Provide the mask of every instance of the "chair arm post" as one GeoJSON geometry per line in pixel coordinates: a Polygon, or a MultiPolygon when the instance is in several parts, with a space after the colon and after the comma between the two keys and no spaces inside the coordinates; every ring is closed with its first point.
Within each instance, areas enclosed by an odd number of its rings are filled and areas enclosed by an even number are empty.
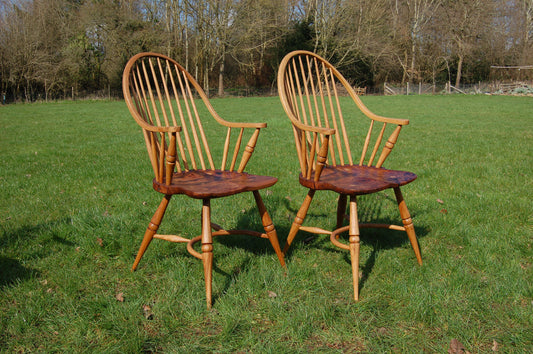
{"type": "Polygon", "coordinates": [[[328,152],[329,142],[330,135],[325,135],[322,142],[322,145],[317,155],[317,163],[315,171],[314,181],[316,182],[319,180],[321,173],[323,169],[326,164],[328,152]]]}
{"type": "Polygon", "coordinates": [[[377,164],[376,167],[379,168],[381,167],[386,159],[387,158],[394,147],[396,143],[402,127],[402,125],[398,125],[396,128],[389,137],[383,148],[382,152],[380,156],[377,164]]]}
{"type": "Polygon", "coordinates": [[[170,140],[167,153],[166,160],[166,173],[165,184],[170,185],[172,181],[172,178],[176,162],[176,132],[172,132],[171,134],[170,132],[170,140]]]}
{"type": "Polygon", "coordinates": [[[258,138],[258,136],[260,132],[260,128],[256,128],[245,147],[244,150],[238,170],[239,173],[243,172],[243,171],[251,157],[252,153],[254,152],[255,148],[258,138]]]}

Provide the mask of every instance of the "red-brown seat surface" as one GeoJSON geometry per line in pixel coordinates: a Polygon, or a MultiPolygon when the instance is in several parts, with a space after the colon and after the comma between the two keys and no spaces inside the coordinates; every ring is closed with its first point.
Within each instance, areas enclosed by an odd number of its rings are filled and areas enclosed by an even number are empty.
{"type": "Polygon", "coordinates": [[[384,190],[390,188],[400,187],[413,181],[417,178],[416,174],[410,172],[363,166],[354,166],[347,165],[343,166],[328,166],[324,168],[318,182],[314,182],[314,172],[309,180],[300,175],[300,183],[305,187],[317,190],[331,190],[341,194],[354,195],[360,195],[372,193],[384,190]]]}
{"type": "Polygon", "coordinates": [[[193,170],[174,174],[172,178],[172,182],[169,186],[154,179],[153,185],[154,189],[164,194],[185,194],[193,198],[203,199],[206,198],[215,198],[222,197],[244,192],[255,191],[270,187],[277,182],[277,178],[268,176],[256,175],[251,174],[217,170],[193,170]]]}

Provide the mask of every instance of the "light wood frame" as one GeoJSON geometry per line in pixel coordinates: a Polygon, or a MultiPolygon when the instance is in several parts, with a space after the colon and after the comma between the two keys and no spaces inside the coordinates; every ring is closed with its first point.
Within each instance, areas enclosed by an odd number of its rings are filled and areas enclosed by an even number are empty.
{"type": "MultiPolygon", "coordinates": [[[[292,124],[297,154],[300,166],[300,183],[309,190],[292,224],[283,252],[287,252],[298,231],[330,235],[331,242],[338,247],[349,250],[352,267],[354,300],[359,300],[359,256],[360,228],[370,227],[404,231],[408,236],[418,262],[422,265],[422,259],[412,220],[404,200],[400,187],[413,181],[416,177],[413,173],[402,171],[386,170],[383,166],[397,142],[401,129],[410,122],[406,119],[390,118],[377,115],[365,106],[352,87],[334,66],[317,54],[301,50],[288,53],[280,64],[277,80],[281,103],[292,124]],[[397,225],[370,223],[359,223],[357,209],[357,196],[381,191],[389,188],[393,188],[403,225],[397,225]],[[303,225],[313,198],[317,190],[331,190],[339,193],[337,208],[337,228],[330,232],[320,227],[303,225]],[[358,109],[369,121],[369,127],[361,142],[361,151],[359,155],[352,155],[353,132],[347,130],[344,111],[342,107],[347,104],[355,105],[358,109]],[[340,234],[348,231],[349,236],[348,245],[339,241],[340,234]],[[343,227],[344,220],[348,220],[349,224],[343,227]]],[[[356,119],[350,116],[346,119],[356,119]]]]}
{"type": "Polygon", "coordinates": [[[279,243],[276,230],[264,204],[259,191],[276,183],[277,178],[249,174],[244,171],[255,149],[260,130],[266,127],[266,123],[239,123],[226,121],[217,114],[204,91],[192,76],[178,63],[165,55],[150,52],[136,54],[127,62],[123,76],[123,89],[125,101],[130,112],[142,130],[154,175],[153,188],[164,195],[148,226],[132,268],[136,269],[145,251],[154,238],[173,242],[186,243],[188,252],[203,261],[204,269],[207,307],[212,308],[213,237],[224,235],[243,234],[269,239],[281,265],[286,266],[279,243]],[[247,230],[226,230],[211,221],[211,200],[244,192],[252,192],[265,232],[247,230]],[[178,235],[166,235],[157,233],[170,201],[174,194],[183,194],[189,197],[202,200],[201,219],[201,235],[191,239],[178,235]],[[217,169],[202,122],[210,116],[226,129],[220,164],[217,169]],[[195,250],[193,245],[201,241],[201,253],[195,250]]]}

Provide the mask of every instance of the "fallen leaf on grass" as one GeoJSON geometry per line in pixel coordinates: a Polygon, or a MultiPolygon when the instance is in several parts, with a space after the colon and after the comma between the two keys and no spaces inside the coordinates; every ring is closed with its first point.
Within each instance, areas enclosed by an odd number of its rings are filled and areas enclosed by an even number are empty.
{"type": "Polygon", "coordinates": [[[437,202],[441,204],[444,204],[444,201],[440,199],[436,199],[437,202]]]}
{"type": "Polygon", "coordinates": [[[276,293],[272,291],[268,291],[268,296],[271,298],[276,298],[277,296],[277,294],[276,293]]]}
{"type": "Polygon", "coordinates": [[[495,352],[498,351],[499,343],[495,340],[493,340],[492,352],[493,351],[495,352]]]}
{"type": "Polygon", "coordinates": [[[149,305],[143,305],[143,311],[144,317],[148,320],[152,320],[154,316],[149,305]]]}
{"type": "Polygon", "coordinates": [[[96,240],[100,247],[103,247],[103,239],[101,238],[97,238],[97,240],[96,240]]]}
{"type": "Polygon", "coordinates": [[[381,327],[377,329],[376,332],[379,336],[388,335],[390,331],[386,328],[385,327],[381,327]]]}
{"type": "Polygon", "coordinates": [[[462,354],[466,353],[465,350],[464,346],[455,338],[451,340],[450,345],[448,351],[449,354],[462,354]]]}
{"type": "Polygon", "coordinates": [[[124,295],[121,291],[121,293],[119,293],[115,296],[116,300],[120,302],[124,302],[124,295]]]}

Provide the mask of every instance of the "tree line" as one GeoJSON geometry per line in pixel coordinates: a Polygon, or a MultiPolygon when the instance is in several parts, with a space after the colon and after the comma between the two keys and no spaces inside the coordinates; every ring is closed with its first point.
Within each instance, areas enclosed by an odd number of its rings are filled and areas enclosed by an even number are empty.
{"type": "Polygon", "coordinates": [[[8,101],[27,101],[87,95],[97,93],[120,94],[122,69],[131,56],[142,51],[156,51],[173,57],[191,73],[206,90],[220,94],[235,88],[261,89],[274,87],[275,73],[281,58],[291,50],[305,49],[317,52],[332,62],[356,86],[371,86],[386,82],[470,83],[488,80],[493,65],[533,65],[533,0],[202,0],[0,0],[0,89],[8,101]]]}

